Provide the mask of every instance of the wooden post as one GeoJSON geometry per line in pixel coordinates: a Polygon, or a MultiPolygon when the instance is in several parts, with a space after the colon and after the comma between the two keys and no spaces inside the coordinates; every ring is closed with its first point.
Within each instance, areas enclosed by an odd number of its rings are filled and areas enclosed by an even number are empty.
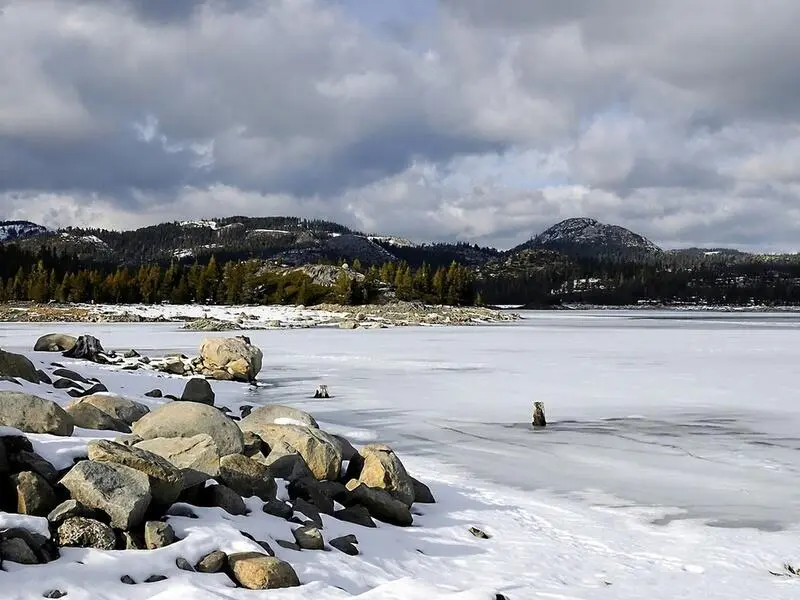
{"type": "Polygon", "coordinates": [[[314,395],[314,398],[321,398],[326,399],[330,397],[329,394],[328,390],[327,385],[319,385],[314,395]]]}
{"type": "Polygon", "coordinates": [[[532,422],[533,427],[537,428],[541,428],[546,427],[546,420],[543,402],[534,402],[534,409],[533,413],[532,422]]]}

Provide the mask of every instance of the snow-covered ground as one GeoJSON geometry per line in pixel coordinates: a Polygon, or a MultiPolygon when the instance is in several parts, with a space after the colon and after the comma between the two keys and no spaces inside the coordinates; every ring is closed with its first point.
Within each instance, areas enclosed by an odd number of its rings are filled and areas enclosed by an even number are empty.
{"type": "MultiPolygon", "coordinates": [[[[411,473],[430,484],[440,503],[420,508],[411,529],[382,526],[372,531],[325,518],[325,537],[355,532],[363,555],[351,558],[336,552],[294,552],[273,545],[279,556],[296,567],[304,588],[260,593],[230,589],[224,576],[188,574],[173,567],[177,555],[192,560],[213,549],[255,549],[237,534],[241,528],[265,540],[292,539],[287,525],[254,511],[247,517],[231,517],[216,509],[199,509],[202,520],[170,519],[183,541],[162,550],[124,553],[66,550],[61,560],[45,567],[10,566],[0,577],[0,598],[38,598],[47,589],[69,589],[69,598],[263,598],[492,600],[498,591],[510,599],[786,599],[800,597],[800,577],[775,577],[785,562],[800,564],[800,476],[800,410],[795,373],[800,355],[800,316],[763,314],[530,312],[524,322],[473,328],[404,328],[381,330],[298,329],[247,333],[266,353],[259,387],[215,382],[218,406],[280,402],[312,412],[327,430],[345,435],[356,444],[379,440],[393,444],[411,473]],[[528,421],[533,400],[545,401],[550,425],[545,431],[531,431],[528,421]],[[156,572],[171,577],[164,582],[127,587],[118,582],[122,573],[141,579],[156,572]],[[319,401],[308,398],[319,383],[327,384],[334,398],[319,401]],[[490,540],[476,540],[466,530],[472,524],[493,535],[490,540]]],[[[207,334],[180,331],[177,324],[105,325],[0,325],[0,348],[23,352],[46,365],[55,357],[28,351],[39,334],[55,331],[96,334],[108,349],[134,348],[147,355],[194,351],[207,334]]],[[[180,393],[184,381],[151,373],[121,373],[58,359],[102,380],[112,390],[142,401],[144,392],[157,386],[167,393],[180,393]]],[[[63,465],[81,448],[82,440],[46,441],[42,435],[36,448],[63,465]]]]}

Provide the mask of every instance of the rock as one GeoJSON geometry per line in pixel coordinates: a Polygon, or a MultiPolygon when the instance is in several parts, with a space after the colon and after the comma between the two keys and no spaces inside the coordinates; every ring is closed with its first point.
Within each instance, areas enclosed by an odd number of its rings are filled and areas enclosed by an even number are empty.
{"type": "Polygon", "coordinates": [[[301,548],[296,543],[278,539],[276,542],[279,546],[285,549],[301,552],[301,548]]]}
{"type": "Polygon", "coordinates": [[[213,406],[215,398],[215,394],[211,386],[207,380],[202,378],[191,378],[186,384],[181,397],[181,401],[187,401],[196,402],[213,406]]]}
{"type": "Polygon", "coordinates": [[[351,321],[347,320],[339,323],[338,327],[341,329],[352,330],[356,330],[359,326],[359,324],[355,321],[351,321]]]}
{"type": "Polygon", "coordinates": [[[30,565],[39,564],[39,560],[34,552],[24,540],[20,538],[13,538],[0,540],[0,556],[5,560],[21,564],[30,565]]]}
{"type": "Polygon", "coordinates": [[[219,370],[228,372],[234,379],[244,381],[254,381],[262,366],[263,355],[261,350],[251,344],[249,338],[242,336],[232,338],[210,338],[203,341],[200,347],[200,355],[205,366],[211,372],[219,370]]]}
{"type": "Polygon", "coordinates": [[[359,453],[363,461],[358,479],[367,486],[373,488],[383,489],[408,506],[414,502],[415,495],[413,482],[399,459],[391,448],[382,444],[371,444],[363,447],[359,453]]]}
{"type": "Polygon", "coordinates": [[[246,417],[250,415],[254,407],[250,405],[245,404],[240,406],[240,414],[241,418],[245,418],[246,417]]]}
{"type": "Polygon", "coordinates": [[[131,447],[140,442],[143,441],[142,438],[133,434],[126,434],[128,435],[117,436],[113,441],[124,446],[131,447]]]}
{"type": "Polygon", "coordinates": [[[369,487],[357,480],[350,480],[345,487],[350,492],[346,501],[347,506],[353,503],[364,505],[369,511],[371,516],[381,521],[400,526],[410,526],[414,521],[408,506],[395,498],[385,490],[369,487]]]}
{"type": "Polygon", "coordinates": [[[23,435],[11,434],[3,435],[0,431],[0,441],[9,455],[24,452],[33,452],[33,447],[29,439],[23,435]]]}
{"type": "Polygon", "coordinates": [[[21,382],[16,379],[12,377],[2,376],[0,376],[0,382],[7,382],[20,386],[24,385],[21,382]]]}
{"type": "Polygon", "coordinates": [[[532,423],[533,427],[537,428],[541,428],[546,427],[546,420],[543,402],[534,402],[534,409],[532,419],[532,423]]]}
{"type": "Polygon", "coordinates": [[[8,455],[9,466],[11,471],[16,472],[31,471],[41,476],[51,485],[55,485],[58,481],[60,475],[53,465],[34,452],[30,452],[26,450],[18,450],[8,455]]]}
{"type": "Polygon", "coordinates": [[[478,528],[473,526],[468,529],[469,533],[476,537],[476,538],[485,540],[490,539],[490,536],[486,533],[478,528]]]}
{"type": "Polygon", "coordinates": [[[67,389],[74,388],[83,391],[83,388],[77,383],[69,379],[65,378],[60,378],[56,380],[52,384],[55,389],[67,389]]]}
{"type": "Polygon", "coordinates": [[[221,458],[219,463],[220,469],[220,477],[224,483],[243,497],[257,496],[265,502],[276,497],[277,486],[268,468],[256,461],[241,454],[231,454],[221,458]]]}
{"type": "Polygon", "coordinates": [[[168,509],[166,514],[168,515],[193,519],[197,519],[199,518],[189,506],[179,504],[175,504],[168,509]]]}
{"type": "Polygon", "coordinates": [[[119,464],[87,460],[77,463],[61,481],[61,485],[68,489],[72,498],[91,508],[99,509],[110,517],[112,526],[121,529],[130,529],[143,522],[145,513],[151,502],[151,488],[147,475],[135,469],[119,464]]]}
{"type": "Polygon", "coordinates": [[[0,438],[0,478],[8,474],[10,469],[5,448],[5,445],[2,438],[0,438]]]}
{"type": "Polygon", "coordinates": [[[73,389],[68,390],[67,394],[74,398],[81,398],[90,395],[106,392],[108,392],[107,387],[101,383],[95,383],[89,388],[84,390],[79,388],[73,389]]]}
{"type": "Polygon", "coordinates": [[[168,577],[158,574],[160,575],[152,575],[145,579],[143,583],[154,583],[166,580],[168,579],[168,577]]]}
{"type": "Polygon", "coordinates": [[[274,477],[289,480],[296,478],[309,476],[313,478],[313,475],[303,459],[296,450],[284,442],[280,441],[273,445],[272,449],[266,457],[260,454],[255,455],[251,458],[269,467],[270,470],[274,477]]]}
{"type": "Polygon", "coordinates": [[[41,369],[37,369],[37,375],[40,383],[43,383],[47,385],[52,385],[52,380],[48,374],[46,373],[41,369]]]}
{"type": "MultiPolygon", "coordinates": [[[[21,528],[11,528],[0,531],[0,541],[15,539],[21,539],[35,555],[39,564],[43,564],[51,562],[60,558],[58,548],[54,542],[50,538],[35,532],[31,532],[21,528]]],[[[0,551],[0,558],[3,556],[0,551]]]]}
{"type": "Polygon", "coordinates": [[[436,502],[436,501],[429,487],[415,478],[411,477],[414,491],[414,502],[432,504],[436,502]]]}
{"type": "Polygon", "coordinates": [[[46,516],[57,504],[55,493],[48,482],[41,475],[28,471],[16,474],[11,478],[16,489],[17,499],[17,513],[35,516],[46,516]]]}
{"type": "Polygon", "coordinates": [[[184,375],[186,371],[186,366],[182,358],[175,356],[165,357],[159,369],[167,373],[177,375],[184,375]]]}
{"type": "Polygon", "coordinates": [[[117,548],[125,550],[146,550],[143,533],[136,531],[122,531],[118,533],[117,548]]]}
{"type": "Polygon", "coordinates": [[[204,502],[211,506],[215,506],[221,508],[230,514],[235,515],[243,515],[247,513],[246,506],[241,496],[230,488],[224,485],[215,485],[204,488],[204,502]]]}
{"type": "Polygon", "coordinates": [[[292,532],[297,544],[301,549],[310,550],[324,550],[324,541],[321,533],[317,528],[313,527],[304,526],[294,529],[292,532]]]}
{"type": "Polygon", "coordinates": [[[143,441],[134,445],[134,449],[139,449],[159,456],[181,471],[184,489],[203,483],[209,479],[219,477],[219,467],[220,457],[218,448],[211,437],[207,433],[187,438],[156,438],[143,441]]]}
{"type": "Polygon", "coordinates": [[[43,597],[49,599],[59,599],[67,596],[67,592],[55,589],[46,591],[43,595],[43,597]]]}
{"type": "Polygon", "coordinates": [[[82,335],[77,338],[75,345],[67,351],[63,352],[63,356],[69,358],[86,360],[102,364],[108,362],[103,355],[105,352],[99,340],[93,336],[87,335],[82,335]]]}
{"type": "Polygon", "coordinates": [[[273,449],[282,441],[296,450],[302,457],[308,467],[316,478],[322,480],[334,480],[338,479],[341,469],[342,460],[341,449],[337,442],[328,434],[318,429],[293,425],[258,425],[250,423],[245,424],[246,419],[240,423],[244,429],[252,431],[258,435],[273,449]]]}
{"type": "MultiPolygon", "coordinates": [[[[307,501],[301,498],[298,498],[293,501],[293,513],[298,512],[306,517],[318,528],[323,528],[323,522],[319,510],[313,505],[307,501]]],[[[298,522],[305,523],[304,521],[300,521],[298,522]]]]}
{"type": "Polygon", "coordinates": [[[357,542],[355,536],[350,535],[332,539],[328,542],[330,546],[350,556],[355,556],[359,555],[359,550],[355,545],[357,542]]]}
{"type": "Polygon", "coordinates": [[[77,338],[73,336],[64,334],[52,333],[40,337],[37,341],[34,347],[34,351],[55,352],[64,352],[72,349],[75,345],[77,341],[77,338]]]}
{"type": "Polygon", "coordinates": [[[53,371],[53,376],[67,379],[76,382],[88,385],[95,383],[86,378],[75,371],[61,367],[53,371]]]}
{"type": "Polygon", "coordinates": [[[86,507],[76,500],[71,499],[63,502],[57,506],[47,515],[47,519],[51,526],[59,527],[65,520],[77,517],[97,518],[98,511],[93,510],[86,507]]]}
{"type": "Polygon", "coordinates": [[[23,379],[33,383],[38,384],[39,380],[36,369],[32,362],[26,357],[22,355],[4,351],[0,349],[0,376],[23,379]]]}
{"type": "Polygon", "coordinates": [[[343,521],[348,522],[366,527],[373,528],[377,527],[372,518],[368,509],[362,505],[356,504],[340,510],[336,510],[333,515],[336,519],[343,521]]]}
{"type": "Polygon", "coordinates": [[[267,514],[288,520],[293,516],[293,508],[283,501],[276,499],[271,499],[266,501],[262,508],[263,512],[267,514]]]}
{"type": "Polygon", "coordinates": [[[240,531],[240,534],[249,539],[257,544],[270,556],[275,556],[275,553],[271,547],[267,542],[262,540],[258,540],[252,535],[245,531],[240,531]]]}
{"type": "Polygon", "coordinates": [[[155,549],[162,548],[172,544],[176,541],[175,533],[172,527],[167,523],[159,521],[149,521],[145,523],[144,534],[145,547],[150,550],[155,549]]]}
{"type": "Polygon", "coordinates": [[[330,397],[327,385],[320,385],[316,390],[313,397],[316,399],[329,399],[330,397]]]}
{"type": "Polygon", "coordinates": [[[136,358],[140,357],[140,354],[134,349],[130,349],[123,354],[123,358],[128,359],[136,358]]]}
{"type": "Polygon", "coordinates": [[[155,389],[143,394],[147,397],[155,398],[159,398],[163,397],[163,395],[162,391],[158,389],[155,389]]]}
{"type": "Polygon", "coordinates": [[[350,461],[358,455],[358,451],[354,447],[347,439],[340,435],[332,434],[332,436],[337,443],[338,443],[342,453],[342,461],[350,461]]]}
{"type": "Polygon", "coordinates": [[[194,572],[195,570],[189,562],[188,560],[182,557],[178,557],[175,562],[176,566],[181,570],[190,572],[194,572]]]}
{"type": "Polygon", "coordinates": [[[131,577],[128,575],[124,575],[120,577],[120,582],[127,585],[136,585],[136,581],[131,577]]]}
{"type": "Polygon", "coordinates": [[[227,568],[228,562],[228,556],[223,552],[218,550],[206,555],[196,564],[196,571],[203,573],[218,573],[223,571],[227,568]]]}
{"type": "Polygon", "coordinates": [[[114,463],[132,468],[145,474],[149,478],[152,498],[154,502],[168,506],[175,502],[179,496],[184,486],[184,478],[180,469],[161,456],[137,447],[130,447],[108,440],[93,440],[88,445],[88,458],[93,461],[114,463]]]}
{"type": "Polygon", "coordinates": [[[301,498],[309,502],[316,507],[319,511],[332,516],[334,510],[334,500],[343,497],[347,492],[345,486],[337,482],[321,482],[311,477],[305,477],[293,480],[288,485],[287,490],[289,497],[293,500],[301,498]]]}
{"type": "Polygon", "coordinates": [[[116,546],[116,538],[112,528],[97,520],[81,517],[74,517],[66,520],[58,527],[56,535],[58,545],[87,548],[93,548],[101,550],[114,550],[116,546]]]}
{"type": "Polygon", "coordinates": [[[318,429],[319,427],[315,419],[309,414],[301,410],[286,406],[280,405],[266,405],[253,410],[238,424],[243,431],[248,431],[257,432],[259,427],[266,425],[298,425],[318,429]]]}
{"type": "Polygon", "coordinates": [[[151,411],[146,405],[122,397],[114,394],[106,393],[100,393],[85,396],[77,402],[90,404],[101,410],[116,419],[130,426],[151,411]]]}
{"type": "Polygon", "coordinates": [[[235,581],[244,588],[256,590],[296,587],[300,585],[297,575],[291,565],[277,558],[253,552],[231,554],[228,559],[235,581]]]}
{"type": "Polygon", "coordinates": [[[186,438],[206,433],[213,439],[222,456],[229,454],[240,454],[243,449],[243,439],[242,432],[236,424],[213,407],[193,402],[174,402],[165,405],[144,416],[133,425],[133,432],[146,440],[157,438],[182,437],[186,438]]]}
{"type": "Polygon", "coordinates": [[[124,433],[130,433],[131,429],[127,424],[117,419],[90,403],[78,402],[73,402],[67,406],[65,410],[71,416],[75,426],[87,429],[109,431],[116,431],[124,433]]]}
{"type": "Polygon", "coordinates": [[[253,432],[248,431],[243,433],[243,441],[244,445],[243,454],[248,457],[252,457],[262,452],[265,448],[263,441],[253,432]]]}
{"type": "Polygon", "coordinates": [[[191,331],[212,332],[218,332],[238,330],[243,329],[238,324],[213,318],[201,318],[196,320],[189,322],[184,325],[183,329],[191,331]]]}
{"type": "Polygon", "coordinates": [[[0,391],[0,425],[16,428],[27,433],[47,433],[62,436],[69,436],[73,433],[74,427],[72,417],[53,401],[19,392],[8,392],[0,391]]]}

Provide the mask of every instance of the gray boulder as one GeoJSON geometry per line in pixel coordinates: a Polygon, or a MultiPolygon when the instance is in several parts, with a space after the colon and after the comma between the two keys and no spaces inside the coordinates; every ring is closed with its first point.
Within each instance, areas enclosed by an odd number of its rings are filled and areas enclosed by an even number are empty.
{"type": "Polygon", "coordinates": [[[320,531],[315,527],[302,526],[293,530],[292,532],[297,544],[301,549],[308,550],[324,550],[324,540],[320,531]]]}
{"type": "Polygon", "coordinates": [[[72,517],[64,521],[58,528],[56,534],[56,539],[59,546],[90,548],[102,550],[114,550],[116,545],[116,537],[111,527],[99,521],[83,517],[72,517]]]}
{"type": "Polygon", "coordinates": [[[144,538],[145,548],[151,550],[165,547],[175,542],[176,538],[173,528],[167,523],[159,521],[149,521],[145,523],[144,532],[144,538]]]}
{"type": "Polygon", "coordinates": [[[405,469],[402,463],[391,448],[382,444],[371,444],[363,447],[359,453],[361,460],[361,470],[357,479],[369,487],[383,489],[408,506],[414,502],[415,496],[413,481],[405,469]]]}
{"type": "Polygon", "coordinates": [[[280,405],[266,405],[253,410],[239,424],[243,431],[256,431],[261,426],[266,425],[287,424],[303,426],[318,429],[319,427],[315,419],[309,414],[301,410],[286,406],[280,405]]]}
{"type": "Polygon", "coordinates": [[[68,369],[61,367],[53,371],[54,376],[89,385],[90,385],[96,382],[90,380],[73,370],[68,369]]]}
{"type": "Polygon", "coordinates": [[[358,542],[357,538],[353,534],[345,536],[334,538],[329,541],[330,546],[348,555],[353,556],[359,555],[359,551],[356,546],[358,542]]]}
{"type": "Polygon", "coordinates": [[[110,517],[112,526],[121,529],[130,529],[143,522],[145,513],[152,499],[150,482],[147,475],[133,468],[112,463],[87,460],[78,462],[60,482],[70,493],[71,497],[88,507],[100,510],[110,517]]]}
{"type": "Polygon", "coordinates": [[[52,333],[40,337],[37,341],[34,347],[34,351],[53,352],[64,352],[72,349],[75,345],[77,341],[77,338],[73,336],[64,334],[52,333]]]}
{"type": "Polygon", "coordinates": [[[139,449],[159,456],[181,471],[184,489],[203,483],[209,479],[219,476],[220,453],[214,441],[207,433],[187,438],[156,438],[142,441],[134,445],[134,449],[139,449]]]}
{"type": "Polygon", "coordinates": [[[155,438],[190,437],[201,434],[207,434],[214,440],[221,455],[240,454],[244,448],[242,432],[235,423],[213,407],[193,402],[171,402],[146,415],[134,424],[132,432],[146,440],[155,438]]]}
{"type": "Polygon", "coordinates": [[[163,457],[140,448],[127,446],[108,440],[93,440],[88,445],[88,458],[93,461],[114,463],[135,469],[145,474],[149,479],[153,502],[169,506],[177,500],[183,488],[184,480],[182,471],[163,457]]]}
{"type": "Polygon", "coordinates": [[[342,460],[341,447],[330,435],[318,429],[293,425],[268,425],[246,424],[242,421],[242,427],[257,434],[272,448],[282,442],[295,449],[302,457],[308,467],[316,478],[322,480],[337,480],[341,470],[342,460]]]}
{"type": "Polygon", "coordinates": [[[277,558],[254,552],[232,554],[228,556],[228,562],[235,581],[244,588],[255,590],[276,589],[300,586],[300,582],[294,569],[287,563],[277,558]]]}
{"type": "Polygon", "coordinates": [[[10,392],[0,391],[0,425],[16,428],[27,433],[47,433],[62,436],[69,436],[73,433],[74,427],[72,417],[53,401],[19,392],[10,392]]]}
{"type": "Polygon", "coordinates": [[[200,347],[200,355],[205,371],[212,373],[216,371],[226,372],[233,378],[240,381],[254,381],[262,366],[263,354],[261,350],[250,343],[249,337],[241,336],[233,338],[210,338],[203,341],[200,347]]]}
{"type": "Polygon", "coordinates": [[[88,508],[76,500],[69,499],[63,502],[54,508],[47,516],[48,522],[53,526],[57,527],[67,520],[76,517],[84,517],[97,519],[100,515],[100,511],[88,508]]]}
{"type": "Polygon", "coordinates": [[[268,467],[252,459],[240,454],[233,454],[222,457],[219,462],[219,471],[220,477],[225,484],[243,497],[256,496],[265,501],[275,498],[277,490],[277,486],[268,467]]]}
{"type": "Polygon", "coordinates": [[[9,452],[8,459],[10,470],[17,473],[25,471],[30,471],[39,475],[47,481],[51,485],[55,485],[60,477],[58,472],[53,465],[38,454],[31,451],[14,448],[13,452],[9,452]]]}
{"type": "Polygon", "coordinates": [[[202,378],[192,378],[185,385],[181,398],[182,401],[196,402],[213,406],[215,398],[215,394],[211,386],[207,380],[202,378]]]}
{"type": "Polygon", "coordinates": [[[218,550],[210,553],[200,559],[196,566],[196,571],[203,573],[216,573],[224,571],[228,563],[228,556],[223,552],[218,550]]]}
{"type": "Polygon", "coordinates": [[[41,476],[34,472],[27,471],[16,474],[11,479],[16,490],[17,502],[17,513],[35,516],[46,516],[57,504],[55,492],[47,481],[41,476]]]}
{"type": "Polygon", "coordinates": [[[274,444],[266,457],[259,453],[251,457],[269,468],[275,478],[276,477],[287,480],[291,480],[308,476],[313,477],[313,474],[298,451],[283,441],[280,441],[274,444]]]}
{"type": "Polygon", "coordinates": [[[0,350],[0,376],[23,379],[30,382],[38,384],[39,380],[36,368],[30,360],[25,356],[0,350]]]}
{"type": "Polygon", "coordinates": [[[412,477],[412,481],[414,492],[414,502],[431,504],[436,502],[435,498],[427,485],[412,477]]]}
{"type": "Polygon", "coordinates": [[[67,406],[65,410],[72,418],[74,425],[77,427],[94,430],[109,431],[115,431],[123,433],[130,433],[131,429],[127,424],[117,419],[90,403],[78,402],[73,402],[67,406]]]}
{"type": "Polygon", "coordinates": [[[115,394],[107,393],[99,393],[86,396],[72,403],[72,404],[83,403],[91,404],[116,419],[130,426],[151,411],[146,405],[122,397],[115,394]]]}
{"type": "Polygon", "coordinates": [[[352,480],[347,483],[346,487],[349,493],[344,501],[345,505],[356,504],[361,504],[369,510],[371,516],[380,521],[399,526],[410,526],[414,521],[408,505],[398,500],[384,490],[376,488],[371,488],[356,480],[352,480]]]}
{"type": "Polygon", "coordinates": [[[220,507],[231,515],[245,515],[247,512],[246,506],[241,496],[230,488],[224,485],[213,485],[208,487],[204,488],[202,496],[203,503],[212,506],[220,507]]]}
{"type": "Polygon", "coordinates": [[[23,539],[19,538],[12,538],[0,540],[0,557],[6,560],[20,564],[29,565],[39,564],[39,561],[35,553],[23,539]]]}

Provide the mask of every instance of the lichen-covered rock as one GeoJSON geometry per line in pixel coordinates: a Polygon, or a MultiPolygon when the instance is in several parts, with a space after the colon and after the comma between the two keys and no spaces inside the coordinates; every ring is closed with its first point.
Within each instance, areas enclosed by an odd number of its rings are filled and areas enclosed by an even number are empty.
{"type": "Polygon", "coordinates": [[[245,588],[254,590],[275,589],[300,586],[300,582],[294,569],[287,563],[277,558],[254,552],[232,554],[228,556],[228,562],[233,575],[237,583],[245,588]]]}
{"type": "Polygon", "coordinates": [[[64,334],[52,333],[40,337],[37,341],[34,347],[34,351],[53,352],[64,352],[72,349],[75,345],[77,341],[77,338],[73,336],[64,334]]]}
{"type": "Polygon", "coordinates": [[[196,377],[189,380],[185,386],[181,398],[182,401],[196,402],[213,406],[215,399],[215,394],[210,384],[206,379],[196,377]]]}
{"type": "Polygon", "coordinates": [[[297,544],[301,549],[308,550],[324,550],[324,540],[320,531],[315,527],[302,526],[293,530],[292,532],[297,544]]]}
{"type": "Polygon", "coordinates": [[[283,442],[296,450],[302,457],[316,479],[336,480],[339,476],[342,463],[341,447],[330,435],[318,429],[293,425],[271,425],[250,423],[246,424],[242,421],[242,427],[257,434],[272,448],[283,442]]]}
{"type": "Polygon", "coordinates": [[[36,516],[45,516],[55,507],[57,502],[55,492],[47,481],[41,476],[33,472],[27,471],[16,474],[11,479],[16,490],[17,500],[17,513],[36,516]]]}
{"type": "Polygon", "coordinates": [[[151,502],[151,487],[147,475],[135,469],[115,463],[86,460],[78,463],[62,478],[61,483],[70,493],[71,497],[88,507],[100,510],[110,517],[112,526],[121,529],[130,529],[143,522],[145,513],[151,502]]]}
{"type": "Polygon", "coordinates": [[[97,510],[88,508],[76,500],[71,499],[63,502],[57,506],[47,515],[47,519],[51,526],[57,527],[68,519],[76,517],[83,517],[96,519],[99,515],[97,510]]]}
{"type": "Polygon", "coordinates": [[[93,548],[101,550],[114,550],[116,546],[116,537],[111,527],[99,521],[83,517],[74,517],[66,520],[57,528],[56,539],[59,546],[66,546],[88,548],[93,548]]]}
{"type": "Polygon", "coordinates": [[[0,349],[0,376],[23,379],[33,383],[39,384],[39,380],[35,366],[28,358],[23,355],[7,352],[0,349]]]}
{"type": "Polygon", "coordinates": [[[263,357],[262,351],[250,343],[249,337],[241,336],[233,338],[210,338],[203,341],[200,347],[200,356],[206,371],[212,372],[217,371],[224,371],[230,374],[234,379],[242,381],[253,381],[261,370],[263,357]]]}
{"type": "Polygon", "coordinates": [[[259,426],[266,425],[298,425],[318,429],[319,427],[315,419],[309,414],[303,411],[291,407],[280,405],[266,405],[252,410],[239,424],[243,431],[255,431],[259,426]]]}
{"type": "Polygon", "coordinates": [[[93,461],[114,463],[135,469],[145,474],[149,478],[153,502],[165,505],[170,505],[176,501],[184,486],[184,478],[181,470],[163,457],[140,448],[127,446],[108,440],[93,440],[88,445],[88,458],[93,461]]]}
{"type": "Polygon", "coordinates": [[[237,424],[213,407],[193,402],[171,402],[147,414],[133,425],[133,433],[147,440],[157,438],[186,438],[206,433],[213,439],[221,455],[240,454],[243,449],[243,435],[237,424]]]}
{"type": "Polygon", "coordinates": [[[76,402],[67,406],[65,410],[72,418],[74,425],[85,429],[108,431],[115,431],[123,433],[130,433],[131,429],[127,424],[105,412],[92,404],[81,402],[76,402]]]}
{"type": "Polygon", "coordinates": [[[269,468],[252,459],[240,454],[231,454],[221,458],[219,464],[220,468],[219,473],[223,482],[243,497],[256,496],[265,501],[275,497],[277,490],[277,486],[270,472],[269,468]]]}
{"type": "Polygon", "coordinates": [[[413,517],[408,506],[395,498],[385,490],[369,487],[356,480],[350,480],[346,485],[349,495],[344,501],[345,505],[360,504],[369,510],[371,516],[383,522],[400,526],[410,526],[413,522],[413,517]]]}
{"type": "Polygon", "coordinates": [[[196,571],[203,573],[218,573],[224,571],[228,563],[228,557],[224,552],[217,550],[219,551],[214,551],[200,559],[196,566],[196,571]]]}
{"type": "Polygon", "coordinates": [[[86,396],[78,400],[72,402],[71,405],[79,403],[86,403],[92,405],[116,419],[130,426],[151,411],[146,405],[122,397],[115,394],[107,393],[100,393],[86,396]]]}
{"type": "Polygon", "coordinates": [[[220,453],[214,441],[208,434],[202,434],[191,437],[185,438],[157,438],[145,440],[134,445],[133,447],[159,456],[181,471],[183,481],[182,488],[186,489],[204,482],[219,475],[220,453]]]}
{"type": "Polygon", "coordinates": [[[408,506],[414,502],[415,496],[413,482],[402,463],[391,448],[382,444],[372,444],[362,447],[359,453],[362,460],[361,471],[357,479],[369,487],[383,489],[408,506]]]}
{"type": "Polygon", "coordinates": [[[145,523],[144,532],[144,540],[146,549],[156,549],[165,547],[175,542],[176,538],[173,528],[167,523],[159,521],[149,521],[145,523]]]}
{"type": "Polygon", "coordinates": [[[26,433],[47,433],[62,436],[68,436],[72,435],[74,428],[72,417],[53,401],[20,392],[10,392],[0,391],[0,425],[16,428],[26,433]]]}

